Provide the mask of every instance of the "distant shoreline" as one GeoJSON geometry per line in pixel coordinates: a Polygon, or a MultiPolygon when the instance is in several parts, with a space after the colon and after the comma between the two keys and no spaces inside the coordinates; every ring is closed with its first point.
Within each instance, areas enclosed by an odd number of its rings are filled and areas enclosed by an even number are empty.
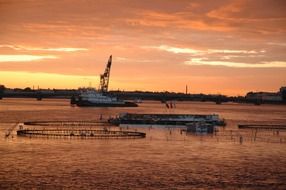
{"type": "MultiPolygon", "coordinates": [[[[221,104],[230,102],[237,103],[243,103],[259,105],[263,104],[286,105],[286,101],[276,101],[254,100],[250,100],[245,97],[241,96],[233,97],[222,95],[193,94],[189,94],[169,92],[152,92],[130,91],[110,91],[108,94],[112,96],[115,96],[121,99],[130,100],[149,100],[160,101],[163,103],[170,101],[176,101],[209,102],[213,102],[217,104],[221,104]]],[[[33,90],[27,91],[23,90],[11,91],[11,90],[7,92],[5,91],[1,94],[0,99],[11,98],[32,98],[40,100],[43,99],[71,99],[72,96],[77,96],[80,92],[77,90],[33,90]]]]}

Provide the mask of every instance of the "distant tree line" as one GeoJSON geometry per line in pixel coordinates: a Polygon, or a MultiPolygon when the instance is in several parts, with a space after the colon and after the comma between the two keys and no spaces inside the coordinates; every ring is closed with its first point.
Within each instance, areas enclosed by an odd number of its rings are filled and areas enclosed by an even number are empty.
{"type": "Polygon", "coordinates": [[[281,93],[283,101],[286,101],[286,88],[282,90],[281,89],[281,93]]]}
{"type": "Polygon", "coordinates": [[[2,99],[4,94],[5,86],[0,84],[0,99],[2,99]]]}

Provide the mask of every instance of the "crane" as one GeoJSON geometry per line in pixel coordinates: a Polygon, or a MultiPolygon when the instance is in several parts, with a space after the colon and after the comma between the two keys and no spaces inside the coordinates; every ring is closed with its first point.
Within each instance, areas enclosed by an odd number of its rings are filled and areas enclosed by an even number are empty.
{"type": "Polygon", "coordinates": [[[100,91],[104,93],[106,93],[108,90],[109,79],[111,67],[112,61],[112,55],[110,55],[108,62],[105,69],[104,73],[100,75],[100,91]]]}

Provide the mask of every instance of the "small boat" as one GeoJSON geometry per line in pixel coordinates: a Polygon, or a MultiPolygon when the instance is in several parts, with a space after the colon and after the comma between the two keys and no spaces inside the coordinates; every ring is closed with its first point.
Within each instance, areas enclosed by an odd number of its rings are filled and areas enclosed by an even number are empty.
{"type": "Polygon", "coordinates": [[[73,97],[71,100],[71,104],[74,104],[81,107],[93,106],[98,107],[135,107],[139,106],[135,103],[133,102],[130,102],[118,99],[118,98],[110,96],[107,94],[103,94],[103,93],[91,88],[87,88],[85,89],[81,89],[78,97],[73,97]]]}

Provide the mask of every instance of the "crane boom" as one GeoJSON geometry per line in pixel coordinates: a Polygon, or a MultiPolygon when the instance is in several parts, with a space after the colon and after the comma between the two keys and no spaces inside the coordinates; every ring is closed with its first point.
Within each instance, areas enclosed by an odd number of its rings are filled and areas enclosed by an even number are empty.
{"type": "Polygon", "coordinates": [[[104,73],[100,75],[100,88],[101,92],[107,92],[108,90],[109,79],[111,67],[112,61],[112,55],[110,55],[108,62],[106,66],[105,71],[104,73]]]}

